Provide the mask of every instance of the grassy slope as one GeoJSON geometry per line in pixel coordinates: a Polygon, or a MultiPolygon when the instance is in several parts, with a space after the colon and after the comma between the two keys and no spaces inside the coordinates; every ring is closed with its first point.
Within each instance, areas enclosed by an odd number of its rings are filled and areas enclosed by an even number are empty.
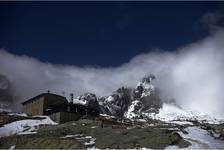
{"type": "Polygon", "coordinates": [[[55,137],[39,137],[31,135],[26,135],[28,136],[13,136],[5,138],[2,138],[0,141],[0,148],[3,149],[9,148],[14,145],[16,145],[16,148],[19,149],[58,149],[78,149],[82,148],[82,145],[78,142],[74,140],[70,139],[62,139],[55,137]]]}
{"type": "Polygon", "coordinates": [[[39,149],[54,149],[58,148],[65,149],[71,148],[76,149],[84,148],[84,145],[78,141],[74,138],[60,138],[69,135],[82,134],[86,136],[91,136],[97,140],[94,146],[98,148],[135,148],[139,147],[156,148],[164,148],[170,145],[176,145],[180,147],[186,147],[190,145],[190,143],[181,138],[178,133],[173,130],[169,130],[170,126],[163,127],[163,126],[148,127],[142,128],[139,126],[132,127],[131,129],[127,129],[127,126],[109,123],[105,123],[103,128],[101,128],[101,121],[96,121],[84,119],[85,120],[76,121],[58,125],[46,126],[39,129],[37,134],[29,135],[16,135],[8,137],[0,138],[0,148],[8,148],[11,146],[16,145],[16,148],[20,148],[23,149],[27,148],[32,149],[36,148],[39,149]]]}

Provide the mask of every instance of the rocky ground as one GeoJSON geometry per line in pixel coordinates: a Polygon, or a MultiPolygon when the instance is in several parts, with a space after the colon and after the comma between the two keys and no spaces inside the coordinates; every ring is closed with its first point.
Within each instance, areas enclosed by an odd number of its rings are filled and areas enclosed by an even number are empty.
{"type": "Polygon", "coordinates": [[[220,124],[213,124],[205,123],[201,123],[200,126],[201,128],[207,130],[210,134],[212,136],[216,139],[224,140],[224,123],[220,124]]]}
{"type": "Polygon", "coordinates": [[[129,148],[139,148],[143,147],[152,148],[165,148],[171,145],[175,145],[178,147],[186,147],[190,145],[190,143],[181,137],[178,132],[182,130],[181,126],[178,125],[162,123],[157,121],[147,122],[141,120],[130,123],[124,123],[117,121],[109,119],[104,118],[103,124],[101,119],[97,119],[93,120],[87,119],[82,119],[78,121],[74,121],[63,124],[55,125],[41,125],[37,131],[37,132],[29,134],[16,134],[0,138],[0,148],[8,148],[12,147],[24,149],[25,148],[60,148],[64,149],[71,148],[89,148],[93,147],[100,148],[120,148],[124,149],[129,148]]]}
{"type": "MultiPolygon", "coordinates": [[[[123,120],[104,116],[104,117],[93,119],[83,118],[78,121],[73,121],[62,124],[55,124],[45,120],[46,124],[32,125],[28,122],[23,126],[22,130],[18,130],[17,132],[11,133],[6,136],[0,133],[0,147],[2,149],[14,148],[29,149],[74,149],[97,148],[103,149],[107,148],[116,149],[145,148],[159,149],[170,148],[201,148],[205,149],[212,148],[222,148],[224,144],[223,138],[224,124],[215,124],[201,123],[194,121],[182,121],[178,120],[170,122],[165,122],[153,119],[145,120],[143,119],[123,120]]],[[[0,128],[0,132],[6,126],[17,123],[19,129],[19,123],[29,120],[38,121],[44,120],[43,117],[27,117],[19,115],[5,114],[1,114],[1,122],[6,122],[0,128]],[[24,120],[19,121],[19,118],[24,120]],[[12,119],[14,116],[16,119],[12,119]]]]}

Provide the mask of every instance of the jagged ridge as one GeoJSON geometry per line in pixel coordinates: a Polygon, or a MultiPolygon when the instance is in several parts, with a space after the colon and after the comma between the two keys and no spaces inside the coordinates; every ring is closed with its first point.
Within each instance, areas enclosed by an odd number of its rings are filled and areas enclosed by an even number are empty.
{"type": "Polygon", "coordinates": [[[80,103],[84,105],[90,105],[90,104],[95,107],[99,107],[100,113],[103,114],[112,115],[118,117],[135,118],[142,117],[143,112],[144,113],[158,113],[159,109],[160,107],[161,109],[161,104],[162,104],[158,95],[156,89],[151,83],[154,78],[155,80],[155,75],[150,75],[145,77],[139,82],[135,88],[126,87],[122,87],[115,91],[110,95],[105,97],[101,97],[97,99],[96,95],[91,93],[87,93],[78,97],[72,101],[75,103],[80,103]],[[98,102],[99,104],[96,103],[98,102]]]}

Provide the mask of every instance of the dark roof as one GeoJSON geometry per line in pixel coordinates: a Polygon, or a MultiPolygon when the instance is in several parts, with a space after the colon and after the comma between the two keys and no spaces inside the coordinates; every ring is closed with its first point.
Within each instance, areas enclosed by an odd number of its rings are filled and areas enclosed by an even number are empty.
{"type": "Polygon", "coordinates": [[[67,99],[63,96],[51,93],[43,93],[41,94],[40,94],[23,102],[20,104],[24,104],[23,105],[32,101],[41,97],[45,96],[49,96],[49,95],[53,96],[57,96],[62,98],[63,99],[67,99]]]}

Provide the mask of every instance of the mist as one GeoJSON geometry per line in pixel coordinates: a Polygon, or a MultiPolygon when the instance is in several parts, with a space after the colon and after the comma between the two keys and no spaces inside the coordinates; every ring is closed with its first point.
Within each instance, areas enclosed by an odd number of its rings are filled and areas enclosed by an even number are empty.
{"type": "Polygon", "coordinates": [[[224,94],[223,90],[224,80],[224,29],[218,29],[208,37],[202,40],[191,44],[185,45],[177,50],[170,52],[165,50],[157,49],[151,50],[147,53],[137,55],[128,62],[118,67],[101,68],[87,67],[83,67],[68,65],[53,64],[46,62],[42,62],[35,58],[23,55],[15,55],[3,49],[0,50],[0,74],[6,76],[11,84],[10,86],[10,90],[14,98],[13,102],[13,106],[19,109],[23,101],[48,90],[54,93],[62,95],[63,92],[67,97],[69,93],[73,93],[77,96],[86,92],[90,92],[94,93],[98,96],[103,96],[108,95],[121,86],[134,87],[139,80],[146,75],[150,74],[154,74],[156,78],[153,83],[159,91],[161,99],[164,100],[175,99],[180,106],[186,109],[200,112],[218,117],[224,117],[224,94]]]}

